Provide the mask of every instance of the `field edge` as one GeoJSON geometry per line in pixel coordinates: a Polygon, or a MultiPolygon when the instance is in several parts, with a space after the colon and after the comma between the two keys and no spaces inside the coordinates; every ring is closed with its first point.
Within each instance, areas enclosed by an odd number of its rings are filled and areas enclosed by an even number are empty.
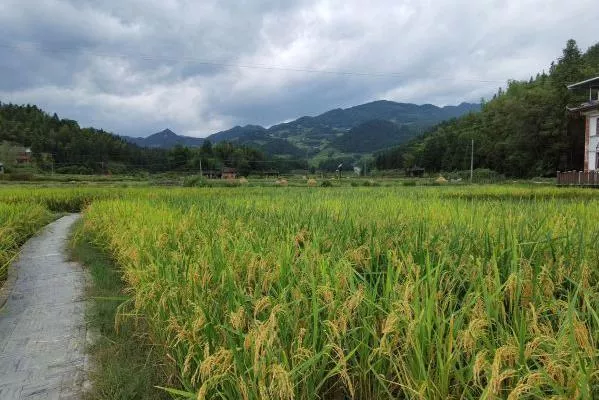
{"type": "Polygon", "coordinates": [[[89,275],[86,291],[86,322],[94,340],[88,340],[86,352],[90,358],[90,367],[87,378],[90,384],[87,390],[85,399],[92,400],[121,398],[158,400],[172,398],[156,386],[163,386],[169,379],[165,372],[163,350],[150,344],[149,335],[142,317],[119,318],[127,304],[127,299],[124,293],[125,287],[118,268],[107,253],[93,243],[93,237],[83,229],[83,220],[79,220],[73,228],[68,250],[70,258],[80,263],[89,275]]]}

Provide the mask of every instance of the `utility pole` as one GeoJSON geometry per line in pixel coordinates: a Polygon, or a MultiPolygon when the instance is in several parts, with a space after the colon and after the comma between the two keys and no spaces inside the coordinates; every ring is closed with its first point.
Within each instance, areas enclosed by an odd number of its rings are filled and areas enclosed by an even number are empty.
{"type": "Polygon", "coordinates": [[[472,184],[473,180],[473,165],[474,147],[474,139],[472,139],[471,146],[471,155],[470,172],[470,181],[472,184]]]}
{"type": "Polygon", "coordinates": [[[199,161],[200,172],[200,176],[203,177],[202,162],[201,157],[199,161]]]}

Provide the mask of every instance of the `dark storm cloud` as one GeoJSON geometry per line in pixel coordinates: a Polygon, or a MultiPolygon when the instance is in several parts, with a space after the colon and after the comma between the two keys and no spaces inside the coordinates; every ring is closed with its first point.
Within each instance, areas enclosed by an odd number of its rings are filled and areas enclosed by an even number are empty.
{"type": "Polygon", "coordinates": [[[340,1],[335,0],[253,1],[102,0],[5,0],[0,3],[0,101],[38,104],[51,112],[123,134],[144,135],[169,127],[180,133],[201,136],[236,124],[257,123],[268,125],[299,116],[383,98],[405,102],[451,104],[488,97],[509,78],[524,79],[547,67],[571,36],[584,48],[593,44],[597,9],[592,1],[533,0],[483,1],[416,0],[340,1]],[[318,73],[313,70],[350,73],[318,73]]]}

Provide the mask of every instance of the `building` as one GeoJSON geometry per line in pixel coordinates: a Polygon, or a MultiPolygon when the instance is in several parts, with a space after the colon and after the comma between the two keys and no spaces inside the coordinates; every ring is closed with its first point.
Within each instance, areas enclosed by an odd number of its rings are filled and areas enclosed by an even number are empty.
{"type": "Polygon", "coordinates": [[[237,176],[237,172],[235,168],[223,167],[221,173],[221,178],[224,179],[235,179],[237,176]]]}
{"type": "Polygon", "coordinates": [[[30,148],[19,148],[16,154],[16,164],[21,165],[27,165],[31,163],[32,161],[32,152],[30,148]]]}
{"type": "MultiPolygon", "coordinates": [[[[569,185],[599,187],[599,77],[595,77],[587,80],[569,85],[568,90],[585,91],[588,95],[587,101],[573,107],[566,107],[572,117],[571,121],[584,121],[584,150],[583,171],[570,171],[562,172],[558,171],[557,176],[557,185],[569,185]]],[[[579,127],[578,129],[582,130],[582,126],[579,127]]]]}
{"type": "Polygon", "coordinates": [[[585,117],[585,138],[584,161],[584,171],[599,171],[599,76],[577,83],[568,86],[568,90],[583,90],[588,91],[588,101],[581,104],[575,107],[568,107],[568,111],[576,116],[585,117]]]}
{"type": "Polygon", "coordinates": [[[412,177],[421,177],[424,175],[425,171],[425,169],[421,167],[417,166],[411,166],[413,167],[406,168],[406,175],[412,177]]]}
{"type": "Polygon", "coordinates": [[[279,171],[274,169],[268,169],[270,170],[266,170],[260,171],[260,175],[267,178],[271,177],[276,178],[280,177],[279,176],[279,171]]]}

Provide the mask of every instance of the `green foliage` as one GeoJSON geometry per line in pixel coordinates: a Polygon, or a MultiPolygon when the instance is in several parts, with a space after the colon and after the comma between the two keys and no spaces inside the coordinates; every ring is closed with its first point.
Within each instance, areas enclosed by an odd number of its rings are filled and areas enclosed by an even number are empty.
{"type": "Polygon", "coordinates": [[[9,265],[18,251],[20,245],[24,243],[29,237],[36,233],[38,229],[47,223],[52,219],[52,214],[42,205],[24,200],[17,203],[6,203],[0,202],[0,287],[6,277],[9,265]]]}
{"type": "MultiPolygon", "coordinates": [[[[51,116],[35,106],[28,105],[24,106],[0,103],[0,140],[31,147],[35,164],[42,170],[65,174],[78,174],[111,173],[118,174],[145,171],[155,173],[169,171],[199,171],[200,166],[205,170],[219,170],[224,166],[236,168],[239,174],[243,175],[268,169],[265,155],[260,151],[244,145],[222,142],[213,146],[209,141],[205,141],[201,147],[185,147],[178,145],[170,149],[142,148],[130,143],[118,136],[91,128],[80,128],[76,121],[61,119],[55,114],[51,116]]],[[[6,148],[3,143],[0,153],[4,158],[14,158],[6,148]]]]}
{"type": "Polygon", "coordinates": [[[212,185],[203,177],[199,175],[192,175],[194,176],[189,176],[184,178],[182,186],[186,187],[208,187],[212,185]]]}
{"type": "Polygon", "coordinates": [[[322,187],[332,187],[334,186],[332,182],[333,181],[327,180],[323,180],[320,185],[322,187]]]}
{"type": "MultiPolygon", "coordinates": [[[[492,183],[504,181],[506,177],[490,169],[479,168],[474,170],[472,176],[474,183],[492,183]]],[[[460,171],[455,171],[445,174],[445,178],[452,180],[470,181],[470,170],[462,170],[460,171]]]]}
{"type": "Polygon", "coordinates": [[[15,181],[25,182],[26,181],[30,181],[34,180],[34,174],[27,172],[22,172],[16,171],[18,172],[13,172],[0,175],[0,180],[15,181]]]}
{"type": "Polygon", "coordinates": [[[86,314],[86,321],[91,329],[99,334],[97,339],[88,349],[95,367],[89,377],[93,382],[91,391],[86,399],[153,399],[166,399],[171,398],[154,386],[165,384],[165,377],[163,373],[164,357],[159,348],[153,346],[147,337],[146,325],[143,320],[132,316],[128,318],[120,318],[118,326],[114,326],[118,311],[127,305],[127,298],[120,272],[107,254],[93,245],[93,238],[84,235],[81,222],[76,228],[70,244],[72,257],[83,264],[92,277],[91,284],[87,288],[87,296],[91,299],[86,314]]]}
{"type": "Polygon", "coordinates": [[[235,127],[229,130],[217,133],[208,138],[214,142],[230,141],[259,149],[270,156],[301,158],[318,158],[318,154],[322,151],[353,153],[367,153],[403,142],[441,121],[479,110],[480,105],[463,103],[458,106],[437,107],[432,105],[419,105],[386,101],[376,101],[345,109],[335,109],[313,117],[304,116],[293,121],[276,125],[266,129],[260,126],[251,125],[235,127]]]}
{"type": "Polygon", "coordinates": [[[500,89],[493,99],[485,103],[481,112],[441,123],[424,135],[396,148],[378,154],[375,162],[378,169],[408,168],[412,165],[423,167],[429,172],[463,170],[469,170],[471,143],[474,138],[474,160],[475,166],[492,170],[504,175],[513,177],[554,176],[556,170],[582,169],[584,138],[578,122],[570,119],[566,110],[567,104],[580,102],[585,97],[568,91],[566,85],[599,74],[598,51],[597,44],[582,55],[574,41],[570,39],[557,63],[552,64],[548,74],[543,73],[528,81],[510,81],[506,90],[500,89]]]}
{"type": "Polygon", "coordinates": [[[332,141],[331,146],[345,152],[367,153],[397,145],[408,140],[414,136],[413,131],[406,126],[399,126],[390,121],[382,120],[372,120],[361,124],[353,128],[347,133],[339,137],[332,141]]]}

